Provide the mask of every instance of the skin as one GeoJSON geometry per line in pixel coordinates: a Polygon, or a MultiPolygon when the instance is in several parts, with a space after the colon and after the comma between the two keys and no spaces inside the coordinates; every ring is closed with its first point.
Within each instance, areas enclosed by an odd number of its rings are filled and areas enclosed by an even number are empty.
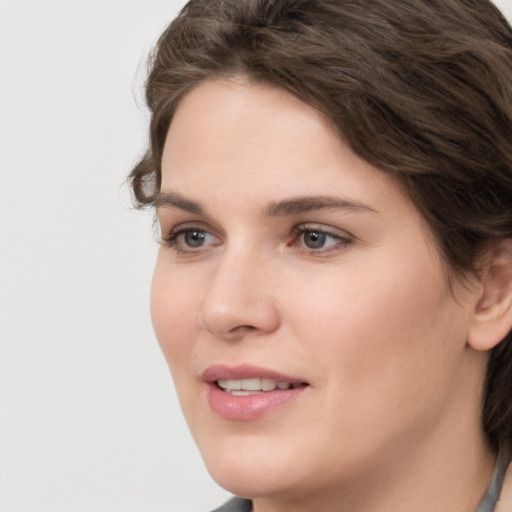
{"type": "Polygon", "coordinates": [[[445,269],[421,215],[395,180],[356,156],[339,138],[323,115],[282,90],[240,79],[202,82],[181,101],[167,135],[162,164],[162,192],[176,194],[190,202],[163,201],[157,211],[163,239],[155,268],[151,299],[153,325],[174,379],[185,416],[211,475],[230,492],[253,499],[255,512],[288,511],[474,511],[489,482],[494,461],[480,428],[480,400],[487,359],[486,352],[472,349],[467,340],[483,289],[477,281],[450,291],[445,269]],[[301,378],[310,385],[300,397],[255,421],[224,420],[210,409],[201,375],[211,364],[252,364],[301,378]],[[345,199],[358,208],[284,208],[270,215],[269,207],[286,200],[305,205],[309,197],[345,199]],[[312,232],[327,232],[323,246],[311,248],[312,232]],[[193,230],[205,232],[202,245],[190,246],[193,230]]]}

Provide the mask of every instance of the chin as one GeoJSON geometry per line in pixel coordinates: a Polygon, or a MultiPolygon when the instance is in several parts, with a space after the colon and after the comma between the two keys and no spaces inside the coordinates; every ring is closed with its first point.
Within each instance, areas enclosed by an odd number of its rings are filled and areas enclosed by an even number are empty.
{"type": "MultiPolygon", "coordinates": [[[[273,450],[262,440],[251,448],[250,443],[245,442],[245,447],[235,441],[234,443],[228,443],[220,450],[201,450],[208,470],[213,479],[222,487],[235,495],[246,498],[277,495],[285,495],[294,489],[300,488],[304,480],[304,475],[300,474],[301,467],[295,463],[291,464],[286,454],[277,450],[273,450]]],[[[219,442],[217,448],[221,447],[219,442]]]]}
{"type": "Polygon", "coordinates": [[[252,468],[248,468],[245,466],[241,467],[229,467],[207,467],[212,477],[220,486],[236,496],[251,499],[258,497],[285,496],[289,494],[293,496],[297,494],[296,489],[301,487],[294,484],[294,479],[289,471],[280,472],[275,470],[270,472],[268,467],[252,468]]]}

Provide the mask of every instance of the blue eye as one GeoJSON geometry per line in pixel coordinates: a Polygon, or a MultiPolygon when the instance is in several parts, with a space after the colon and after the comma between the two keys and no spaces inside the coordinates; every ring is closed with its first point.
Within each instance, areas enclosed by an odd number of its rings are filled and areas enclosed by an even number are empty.
{"type": "Polygon", "coordinates": [[[305,231],[302,235],[302,239],[305,246],[311,249],[319,249],[323,248],[326,244],[328,238],[334,238],[325,233],[317,231],[305,231]]]}
{"type": "Polygon", "coordinates": [[[217,238],[209,232],[203,229],[196,227],[178,227],[165,237],[162,239],[166,246],[173,248],[178,252],[189,252],[213,245],[215,245],[219,242],[217,238]]]}
{"type": "Polygon", "coordinates": [[[200,247],[204,245],[207,238],[207,232],[200,230],[189,230],[178,234],[183,241],[188,247],[195,248],[200,247]]]}
{"type": "Polygon", "coordinates": [[[295,245],[311,251],[319,251],[347,247],[351,242],[351,238],[341,236],[322,229],[310,228],[302,226],[295,229],[296,240],[295,245]]]}

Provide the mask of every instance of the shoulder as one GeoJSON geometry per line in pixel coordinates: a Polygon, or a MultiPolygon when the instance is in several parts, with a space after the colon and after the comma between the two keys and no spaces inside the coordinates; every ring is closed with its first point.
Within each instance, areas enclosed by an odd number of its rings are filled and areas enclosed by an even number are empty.
{"type": "Polygon", "coordinates": [[[236,497],[235,497],[220,507],[211,512],[252,512],[252,501],[236,497]]]}

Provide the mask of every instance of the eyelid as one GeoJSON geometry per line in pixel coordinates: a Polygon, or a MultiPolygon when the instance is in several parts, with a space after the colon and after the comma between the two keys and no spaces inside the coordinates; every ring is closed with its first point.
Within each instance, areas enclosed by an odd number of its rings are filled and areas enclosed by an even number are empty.
{"type": "Polygon", "coordinates": [[[219,242],[219,237],[210,226],[206,225],[201,222],[193,221],[188,222],[180,223],[168,231],[161,228],[161,241],[166,247],[173,248],[176,252],[187,253],[197,253],[210,247],[218,245],[218,243],[211,244],[195,248],[191,247],[185,248],[178,247],[178,237],[182,234],[188,233],[194,231],[202,232],[208,234],[219,242]]]}
{"type": "Polygon", "coordinates": [[[331,251],[336,251],[345,248],[354,241],[355,237],[348,232],[343,230],[322,224],[314,223],[305,223],[297,225],[293,229],[293,233],[295,236],[292,245],[297,245],[298,238],[303,234],[309,232],[316,232],[338,239],[339,243],[329,245],[323,248],[315,249],[304,247],[298,247],[301,249],[311,254],[318,255],[325,254],[331,251]]]}
{"type": "Polygon", "coordinates": [[[316,231],[337,237],[343,239],[353,239],[356,237],[346,230],[338,228],[328,225],[322,223],[312,222],[305,222],[294,226],[293,231],[295,233],[301,233],[305,231],[316,231]]]}

